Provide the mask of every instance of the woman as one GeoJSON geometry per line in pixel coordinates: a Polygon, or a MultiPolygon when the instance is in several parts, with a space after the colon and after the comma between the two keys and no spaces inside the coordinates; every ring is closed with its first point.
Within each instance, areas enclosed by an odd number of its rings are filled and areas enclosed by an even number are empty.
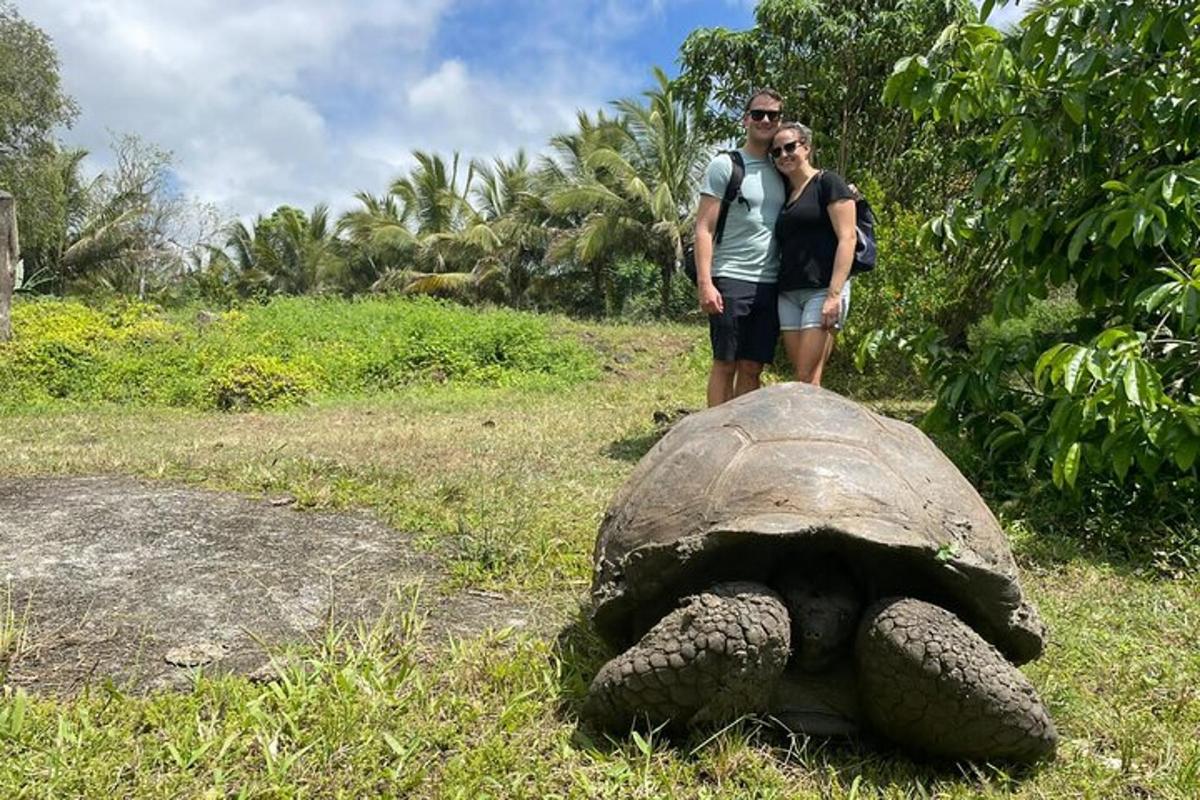
{"type": "Polygon", "coordinates": [[[812,130],[798,123],[784,123],[773,138],[770,153],[776,167],[786,180],[788,196],[774,228],[781,255],[778,308],[782,338],[797,380],[820,386],[824,366],[833,348],[834,339],[849,310],[850,274],[856,242],[856,211],[852,192],[841,176],[813,165],[812,130]]]}

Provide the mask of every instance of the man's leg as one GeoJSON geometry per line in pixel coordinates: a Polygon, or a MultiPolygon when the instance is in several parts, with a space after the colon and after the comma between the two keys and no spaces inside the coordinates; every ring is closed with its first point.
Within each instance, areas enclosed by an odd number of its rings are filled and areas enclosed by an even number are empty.
{"type": "Polygon", "coordinates": [[[736,376],[734,380],[732,396],[737,397],[759,388],[761,384],[761,373],[764,365],[759,362],[742,359],[735,362],[735,370],[736,376]]]}
{"type": "Polygon", "coordinates": [[[749,303],[745,296],[747,287],[741,282],[718,277],[715,285],[722,296],[723,312],[709,316],[710,334],[713,358],[707,388],[707,402],[709,407],[714,407],[735,397],[735,380],[737,357],[742,335],[741,321],[749,311],[749,303]]]}
{"type": "Polygon", "coordinates": [[[707,387],[707,403],[710,408],[720,404],[734,397],[736,364],[741,362],[713,360],[707,387]]]}
{"type": "Polygon", "coordinates": [[[753,293],[750,311],[741,321],[739,348],[736,363],[736,374],[734,386],[734,396],[739,396],[760,388],[762,371],[766,363],[773,361],[779,332],[779,321],[777,305],[778,293],[774,284],[754,284],[751,288],[753,293]]]}

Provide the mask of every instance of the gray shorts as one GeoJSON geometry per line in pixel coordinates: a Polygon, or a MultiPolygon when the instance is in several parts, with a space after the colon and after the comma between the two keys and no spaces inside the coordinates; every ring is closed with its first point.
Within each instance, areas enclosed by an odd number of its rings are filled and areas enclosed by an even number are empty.
{"type": "MultiPolygon", "coordinates": [[[[779,292],[778,301],[778,313],[781,331],[799,330],[822,327],[822,306],[827,295],[827,288],[808,289],[807,288],[779,292]]],[[[841,294],[841,311],[834,328],[841,329],[847,316],[850,302],[851,281],[847,280],[841,294]]]]}

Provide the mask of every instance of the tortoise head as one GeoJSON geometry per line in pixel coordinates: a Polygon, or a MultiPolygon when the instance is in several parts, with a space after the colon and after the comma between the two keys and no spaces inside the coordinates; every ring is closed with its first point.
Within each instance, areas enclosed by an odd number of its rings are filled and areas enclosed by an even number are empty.
{"type": "Polygon", "coordinates": [[[831,666],[838,658],[846,653],[857,627],[863,604],[862,597],[850,573],[836,558],[819,557],[789,567],[779,575],[774,583],[786,601],[791,618],[792,645],[793,649],[792,663],[803,672],[820,672],[831,666]]]}

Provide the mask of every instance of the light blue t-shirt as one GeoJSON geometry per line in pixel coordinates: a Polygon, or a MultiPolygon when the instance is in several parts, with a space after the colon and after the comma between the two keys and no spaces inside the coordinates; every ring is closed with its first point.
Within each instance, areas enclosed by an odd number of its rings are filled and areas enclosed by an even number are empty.
{"type": "MultiPolygon", "coordinates": [[[[714,277],[726,277],[758,283],[774,283],[778,279],[779,253],[774,237],[774,227],[785,200],[785,192],[783,180],[768,157],[756,158],[739,149],[745,164],[745,173],[740,190],[742,200],[737,200],[730,206],[721,242],[715,246],[712,273],[714,277]]],[[[720,154],[709,163],[700,186],[700,193],[722,199],[732,172],[732,159],[726,154],[720,154]]]]}

